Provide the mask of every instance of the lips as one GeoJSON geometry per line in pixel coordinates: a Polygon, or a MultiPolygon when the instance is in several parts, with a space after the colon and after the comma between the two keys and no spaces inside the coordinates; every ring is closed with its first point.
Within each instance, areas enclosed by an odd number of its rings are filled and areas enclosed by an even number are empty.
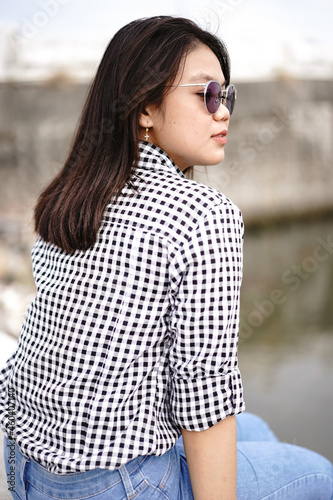
{"type": "Polygon", "coordinates": [[[212,136],[212,139],[217,143],[224,146],[225,145],[227,144],[227,137],[228,130],[226,129],[217,134],[212,136]]]}
{"type": "Polygon", "coordinates": [[[227,135],[228,131],[226,128],[225,130],[222,130],[224,131],[218,133],[218,134],[213,135],[212,137],[225,137],[227,135]]]}

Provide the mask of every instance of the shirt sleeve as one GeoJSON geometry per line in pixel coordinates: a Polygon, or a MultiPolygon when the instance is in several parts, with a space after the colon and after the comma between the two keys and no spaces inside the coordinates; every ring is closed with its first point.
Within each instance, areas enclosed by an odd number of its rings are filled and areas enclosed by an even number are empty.
{"type": "Polygon", "coordinates": [[[242,217],[238,209],[229,200],[210,210],[208,214],[201,218],[188,243],[175,256],[173,272],[178,273],[177,290],[175,287],[174,302],[171,323],[173,342],[170,352],[171,388],[171,396],[170,403],[175,424],[187,430],[201,431],[210,427],[230,415],[239,413],[245,409],[240,371],[239,371],[237,354],[239,326],[239,299],[242,276],[242,258],[243,224],[242,217]]]}

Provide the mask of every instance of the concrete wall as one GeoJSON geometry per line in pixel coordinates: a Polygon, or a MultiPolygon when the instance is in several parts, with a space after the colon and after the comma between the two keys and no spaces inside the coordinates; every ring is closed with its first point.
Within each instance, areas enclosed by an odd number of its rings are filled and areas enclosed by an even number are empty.
{"type": "Polygon", "coordinates": [[[201,173],[201,178],[224,192],[242,208],[245,220],[259,222],[269,218],[293,218],[303,215],[330,210],[333,206],[332,190],[333,186],[333,86],[331,81],[284,81],[286,82],[256,83],[238,85],[237,111],[231,121],[225,162],[221,166],[209,168],[207,178],[201,173]]]}
{"type": "MultiPolygon", "coordinates": [[[[303,214],[331,210],[333,206],[332,192],[333,184],[332,166],[333,108],[333,81],[286,81],[238,84],[238,97],[235,111],[231,121],[225,160],[221,166],[195,169],[198,180],[213,186],[224,192],[240,206],[247,222],[263,221],[268,218],[295,217],[303,214]]],[[[20,225],[20,220],[30,214],[37,194],[59,169],[65,159],[87,91],[87,86],[55,82],[41,85],[0,85],[0,231],[10,219],[16,221],[11,231],[16,233],[15,224],[20,225]]]]}

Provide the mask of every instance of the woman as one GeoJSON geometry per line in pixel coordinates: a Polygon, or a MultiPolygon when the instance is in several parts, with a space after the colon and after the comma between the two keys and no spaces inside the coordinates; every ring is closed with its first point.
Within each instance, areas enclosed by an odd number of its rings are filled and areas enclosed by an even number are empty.
{"type": "MultiPolygon", "coordinates": [[[[184,172],[195,164],[210,165],[222,162],[236,91],[230,82],[229,58],[225,47],[218,39],[184,18],[157,17],[129,23],[114,36],[104,55],[89,94],[71,152],[61,172],[40,197],[35,210],[37,240],[32,254],[37,295],[27,311],[17,350],[2,373],[2,427],[5,433],[7,473],[19,498],[166,499],[236,499],[236,416],[244,410],[241,378],[237,361],[237,349],[242,256],[243,223],[238,209],[224,195],[184,177],[184,172]],[[11,450],[16,460],[14,477],[10,468],[11,450]]],[[[237,488],[239,499],[276,498],[308,498],[332,498],[332,466],[327,460],[311,452],[279,443],[261,419],[245,414],[237,417],[239,443],[237,488]]]]}

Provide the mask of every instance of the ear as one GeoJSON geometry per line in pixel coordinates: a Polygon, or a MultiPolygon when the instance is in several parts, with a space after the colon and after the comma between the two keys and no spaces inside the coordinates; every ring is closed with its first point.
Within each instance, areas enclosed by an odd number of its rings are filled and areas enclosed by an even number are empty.
{"type": "Polygon", "coordinates": [[[155,115],[153,106],[148,105],[148,107],[147,105],[141,114],[140,112],[139,121],[139,125],[144,128],[148,127],[149,128],[153,127],[154,123],[154,115],[155,115]]]}

